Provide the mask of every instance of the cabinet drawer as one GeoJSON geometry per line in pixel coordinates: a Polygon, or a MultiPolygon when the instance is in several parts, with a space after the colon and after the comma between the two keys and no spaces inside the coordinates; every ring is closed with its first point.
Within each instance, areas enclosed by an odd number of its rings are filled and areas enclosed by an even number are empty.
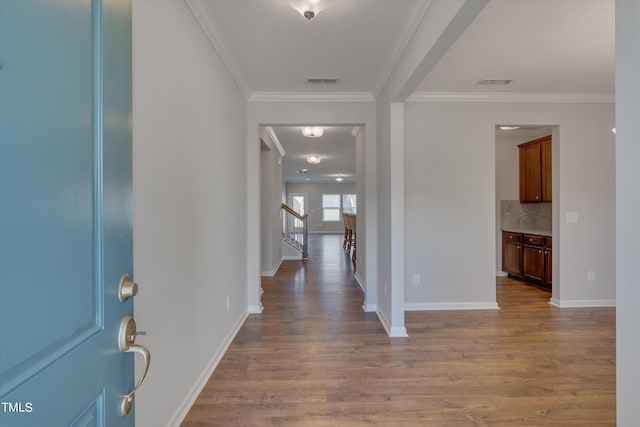
{"type": "Polygon", "coordinates": [[[545,240],[545,247],[548,248],[552,248],[552,237],[546,237],[545,240]]]}
{"type": "Polygon", "coordinates": [[[521,243],[522,241],[522,234],[518,233],[507,232],[503,232],[503,237],[504,241],[508,242],[521,243]]]}
{"type": "Polygon", "coordinates": [[[524,235],[524,244],[534,246],[538,246],[543,247],[545,238],[543,236],[531,235],[524,235]]]}

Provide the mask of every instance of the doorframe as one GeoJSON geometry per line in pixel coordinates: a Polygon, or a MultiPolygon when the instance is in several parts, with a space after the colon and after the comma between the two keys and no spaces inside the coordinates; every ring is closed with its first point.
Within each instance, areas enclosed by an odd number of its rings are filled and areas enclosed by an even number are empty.
{"type": "Polygon", "coordinates": [[[285,95],[276,95],[251,99],[248,103],[247,126],[247,224],[246,228],[247,250],[247,300],[249,313],[261,313],[263,309],[261,300],[260,239],[261,234],[260,215],[261,186],[260,181],[260,155],[259,134],[261,126],[291,126],[313,124],[321,126],[363,126],[365,133],[364,175],[356,177],[356,181],[361,180],[364,185],[364,196],[365,202],[361,212],[366,237],[364,277],[358,276],[365,290],[363,305],[365,311],[377,311],[377,180],[376,125],[376,102],[371,96],[348,95],[344,96],[336,95],[331,97],[310,95],[293,100],[285,95]]]}

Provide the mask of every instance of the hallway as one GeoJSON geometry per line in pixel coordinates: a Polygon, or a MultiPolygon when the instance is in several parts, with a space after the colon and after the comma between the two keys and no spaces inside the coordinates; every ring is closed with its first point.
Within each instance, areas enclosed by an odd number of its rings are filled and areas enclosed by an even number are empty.
{"type": "Polygon", "coordinates": [[[303,426],[432,426],[615,425],[615,309],[559,309],[548,304],[549,293],[508,279],[498,279],[498,302],[502,310],[409,312],[405,315],[409,338],[389,339],[375,314],[362,312],[363,294],[354,279],[350,257],[342,249],[342,235],[311,235],[310,260],[284,262],[275,278],[262,278],[264,312],[248,318],[185,420],[182,426],[253,426],[280,425],[303,426]]]}

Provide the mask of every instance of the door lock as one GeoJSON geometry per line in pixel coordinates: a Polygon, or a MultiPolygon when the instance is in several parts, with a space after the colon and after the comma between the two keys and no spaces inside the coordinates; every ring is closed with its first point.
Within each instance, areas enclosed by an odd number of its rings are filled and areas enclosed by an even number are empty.
{"type": "Polygon", "coordinates": [[[127,301],[128,299],[137,295],[139,289],[138,284],[132,281],[127,273],[124,273],[121,278],[120,281],[118,293],[118,297],[121,302],[127,301]]]}

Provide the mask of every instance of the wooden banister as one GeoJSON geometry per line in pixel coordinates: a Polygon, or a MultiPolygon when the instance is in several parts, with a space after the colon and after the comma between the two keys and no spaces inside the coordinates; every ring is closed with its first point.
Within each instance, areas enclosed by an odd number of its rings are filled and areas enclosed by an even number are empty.
{"type": "Polygon", "coordinates": [[[283,203],[281,204],[281,208],[290,214],[297,218],[301,220],[305,220],[308,216],[308,214],[301,215],[297,212],[291,208],[287,205],[283,203]]]}
{"type": "MultiPolygon", "coordinates": [[[[281,209],[292,216],[298,220],[302,222],[302,228],[303,230],[301,238],[302,241],[299,241],[299,237],[295,239],[301,247],[303,259],[308,259],[308,214],[301,215],[293,209],[287,205],[281,202],[281,209]]],[[[287,230],[283,230],[283,236],[288,235],[287,230]]]]}

